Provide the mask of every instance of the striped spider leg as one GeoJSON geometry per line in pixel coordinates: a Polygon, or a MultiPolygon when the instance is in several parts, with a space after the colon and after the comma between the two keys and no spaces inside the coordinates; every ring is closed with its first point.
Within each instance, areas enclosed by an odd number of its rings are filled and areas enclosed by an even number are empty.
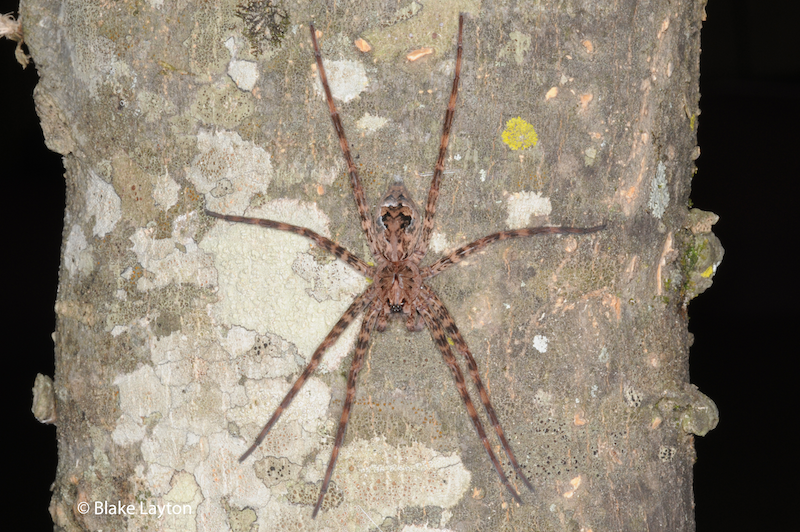
{"type": "Polygon", "coordinates": [[[477,364],[448,310],[436,294],[424,282],[496,241],[542,234],[588,234],[604,229],[605,225],[586,228],[560,227],[537,227],[497,232],[461,247],[427,267],[419,266],[426,254],[432,231],[446,153],[456,105],[462,61],[462,38],[464,19],[463,14],[459,18],[457,51],[453,83],[443,126],[439,151],[422,220],[416,206],[402,182],[393,183],[380,201],[375,218],[370,217],[363,189],[327,79],[314,27],[310,26],[316,64],[333,125],[346,163],[361,224],[376,264],[372,266],[331,240],[308,229],[277,221],[216,213],[206,210],[207,215],[231,222],[247,223],[304,236],[345,262],[374,283],[357,297],[314,352],[308,365],[295,382],[251,446],[240,458],[240,463],[254,452],[318,366],[325,352],[361,312],[365,313],[347,380],[346,396],[331,455],[312,517],[318,514],[330,482],[345,435],[352,405],[355,399],[357,376],[361,368],[372,330],[384,331],[392,317],[405,318],[406,328],[413,332],[426,326],[452,374],[471,421],[502,483],[517,502],[522,502],[493,450],[469,393],[464,376],[450,345],[465,359],[470,376],[503,450],[517,476],[528,489],[534,489],[520,467],[491,404],[488,392],[479,375],[477,364]]]}

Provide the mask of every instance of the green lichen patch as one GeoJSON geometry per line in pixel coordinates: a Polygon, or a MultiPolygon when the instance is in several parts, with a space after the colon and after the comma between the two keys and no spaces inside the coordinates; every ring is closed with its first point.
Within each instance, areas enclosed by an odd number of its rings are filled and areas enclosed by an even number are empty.
{"type": "Polygon", "coordinates": [[[267,487],[271,487],[281,483],[288,482],[293,483],[297,478],[301,468],[284,457],[267,456],[255,462],[254,467],[256,475],[267,487]]]}
{"type": "Polygon", "coordinates": [[[228,515],[228,520],[231,532],[258,532],[257,516],[256,512],[251,508],[239,508],[230,504],[227,499],[223,499],[222,503],[223,507],[228,515]]]}
{"type": "Polygon", "coordinates": [[[501,60],[507,57],[513,57],[517,65],[521,65],[525,59],[525,55],[531,48],[531,35],[517,31],[512,31],[509,35],[509,40],[500,50],[497,55],[498,60],[501,60]]]}
{"type": "MultiPolygon", "coordinates": [[[[693,231],[683,231],[679,232],[676,239],[682,252],[678,263],[683,282],[679,287],[681,291],[682,299],[686,303],[706,290],[712,285],[714,275],[724,256],[724,249],[719,239],[709,229],[715,217],[708,217],[695,213],[693,218],[696,223],[689,228],[693,231]],[[707,232],[700,231],[708,228],[707,232]]],[[[693,212],[698,210],[693,208],[693,212]]]]}

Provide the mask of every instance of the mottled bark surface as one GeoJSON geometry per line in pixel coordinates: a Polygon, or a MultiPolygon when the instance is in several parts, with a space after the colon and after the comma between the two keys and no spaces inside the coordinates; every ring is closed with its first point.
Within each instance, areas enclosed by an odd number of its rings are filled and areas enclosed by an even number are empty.
{"type": "Polygon", "coordinates": [[[35,0],[22,4],[25,36],[42,79],[35,96],[48,146],[64,155],[68,184],[58,314],[55,392],[60,458],[51,511],[58,530],[403,530],[408,524],[446,530],[693,530],[692,474],[694,434],[704,434],[716,424],[716,406],[689,383],[686,303],[707,287],[723,252],[711,231],[714,216],[687,208],[696,155],[699,47],[704,2],[437,2],[397,4],[302,4],[265,0],[189,3],[35,0]],[[367,282],[297,236],[208,219],[201,209],[272,218],[312,228],[369,259],[337,143],[316,79],[307,26],[314,20],[333,89],[371,205],[397,176],[423,204],[434,162],[453,70],[458,12],[466,12],[463,79],[429,258],[497,230],[543,224],[589,226],[608,220],[608,230],[589,236],[544,237],[499,243],[431,281],[470,344],[512,447],[536,489],[516,505],[498,481],[429,333],[408,333],[399,321],[373,337],[330,497],[316,521],[309,519],[338,420],[356,324],[332,351],[258,451],[242,464],[237,462],[332,324],[367,282]]]}

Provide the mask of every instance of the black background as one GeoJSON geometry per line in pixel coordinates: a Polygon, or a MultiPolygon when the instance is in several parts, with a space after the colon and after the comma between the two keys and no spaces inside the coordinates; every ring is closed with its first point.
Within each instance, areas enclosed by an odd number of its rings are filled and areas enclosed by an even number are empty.
{"type": "MultiPolygon", "coordinates": [[[[710,0],[704,25],[699,128],[700,157],[692,191],[693,206],[721,215],[715,230],[727,252],[710,289],[689,306],[690,328],[696,339],[691,351],[691,380],[720,407],[720,425],[705,437],[696,439],[695,493],[697,528],[700,532],[716,531],[783,532],[800,529],[795,508],[799,468],[795,389],[798,342],[792,331],[798,293],[792,255],[800,173],[800,36],[800,2],[793,0],[766,2],[762,0],[710,0]]],[[[53,530],[47,509],[56,465],[55,427],[40,425],[30,413],[31,391],[36,372],[53,376],[54,307],[63,223],[64,182],[60,156],[46,150],[31,96],[37,79],[35,68],[22,69],[14,60],[14,43],[0,41],[0,172],[3,197],[12,202],[3,209],[6,240],[2,262],[7,318],[3,322],[5,345],[4,414],[11,418],[3,431],[4,458],[13,474],[4,480],[14,498],[3,501],[16,516],[22,509],[27,530],[53,530]]],[[[0,13],[15,11],[16,1],[0,0],[0,13]]]]}

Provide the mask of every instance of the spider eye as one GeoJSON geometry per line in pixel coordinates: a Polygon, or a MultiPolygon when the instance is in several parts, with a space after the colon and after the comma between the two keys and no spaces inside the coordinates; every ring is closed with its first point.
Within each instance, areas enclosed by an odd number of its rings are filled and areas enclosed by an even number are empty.
{"type": "Polygon", "coordinates": [[[402,312],[402,305],[390,305],[390,310],[394,313],[398,313],[402,312]]]}

